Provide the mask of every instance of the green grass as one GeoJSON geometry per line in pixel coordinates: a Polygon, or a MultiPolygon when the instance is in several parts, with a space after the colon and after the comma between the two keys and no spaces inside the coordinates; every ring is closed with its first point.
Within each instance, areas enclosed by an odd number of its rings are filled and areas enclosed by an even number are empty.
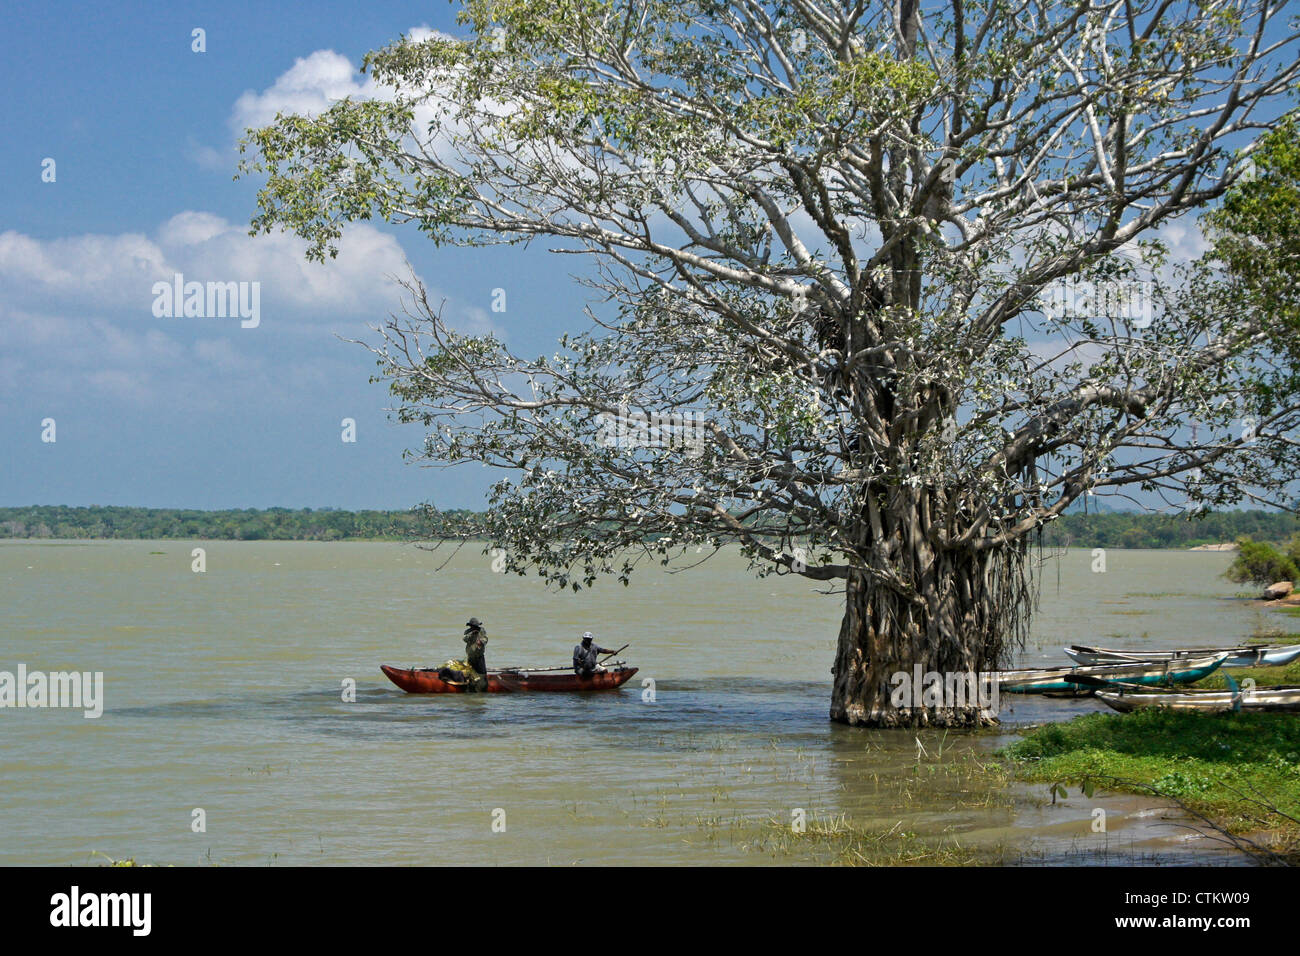
{"type": "Polygon", "coordinates": [[[1179,802],[1236,835],[1269,831],[1273,849],[1292,862],[1300,862],[1300,727],[1300,714],[1211,714],[1154,709],[1127,714],[1089,713],[1067,722],[1027,729],[1024,739],[1000,751],[1016,763],[1018,779],[1071,785],[1088,783],[1107,789],[1161,795],[1179,802]]]}
{"type": "MultiPolygon", "coordinates": [[[[1228,685],[1225,675],[1229,675],[1239,684],[1248,679],[1253,679],[1257,686],[1294,685],[1300,684],[1300,659],[1282,667],[1233,668],[1226,671],[1221,668],[1195,684],[1194,689],[1226,689],[1228,685]]],[[[1300,643],[1300,635],[1292,635],[1288,643],[1300,643]]]]}
{"type": "Polygon", "coordinates": [[[99,866],[117,868],[144,867],[155,867],[159,864],[137,862],[134,857],[130,857],[123,859],[117,859],[99,851],[92,851],[89,858],[101,857],[108,862],[99,864],[99,866]]]}
{"type": "MultiPolygon", "coordinates": [[[[914,761],[890,762],[877,770],[867,764],[841,789],[873,794],[858,814],[816,810],[817,797],[810,794],[797,828],[791,802],[791,816],[759,816],[737,805],[737,787],[723,785],[709,788],[710,805],[702,811],[696,799],[679,800],[683,794],[664,790],[637,807],[647,813],[640,826],[671,832],[684,832],[683,840],[693,846],[732,846],[786,865],[801,864],[865,866],[1002,864],[1006,851],[1002,845],[968,845],[958,828],[917,822],[926,812],[995,809],[1008,814],[1014,809],[1009,762],[991,758],[986,748],[966,746],[968,735],[952,735],[963,742],[957,747],[947,734],[927,736],[914,761]]],[[[813,759],[773,741],[774,749],[799,761],[813,759]]]]}
{"type": "Polygon", "coordinates": [[[746,841],[746,848],[784,862],[796,856],[821,865],[872,866],[894,867],[914,865],[935,866],[968,866],[991,862],[987,851],[981,852],[962,844],[955,834],[927,838],[906,829],[900,823],[888,829],[864,827],[843,816],[833,817],[814,817],[807,820],[805,832],[795,833],[787,820],[767,820],[765,832],[746,841]]]}

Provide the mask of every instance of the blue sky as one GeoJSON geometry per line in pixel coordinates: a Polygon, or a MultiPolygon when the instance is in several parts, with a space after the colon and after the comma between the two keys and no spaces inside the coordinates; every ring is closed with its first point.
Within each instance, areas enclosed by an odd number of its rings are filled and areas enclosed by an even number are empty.
{"type": "Polygon", "coordinates": [[[585,294],[543,250],[438,250],[414,231],[365,226],[351,229],[338,260],[326,267],[305,263],[296,238],[246,236],[258,182],[233,180],[239,129],[280,107],[339,95],[366,80],[356,72],[363,54],[418,26],[458,33],[449,3],[331,3],[113,4],[110,8],[54,3],[7,11],[0,42],[6,91],[0,161],[0,504],[108,504],[165,507],[405,507],[428,499],[445,506],[481,506],[489,474],[478,466],[438,471],[402,464],[401,449],[420,443],[419,429],[388,422],[385,389],[366,382],[375,367],[368,352],[337,337],[364,338],[398,301],[389,277],[410,262],[462,329],[494,329],[524,354],[549,352],[561,331],[578,327],[585,294]],[[151,285],[180,271],[187,280],[260,282],[260,324],[243,329],[238,318],[158,318],[151,285]],[[506,312],[491,312],[493,288],[506,289],[506,312]],[[355,444],[342,442],[343,418],[357,421],[355,444]],[[206,52],[191,51],[194,28],[205,30],[206,52]],[[46,418],[55,419],[55,443],[41,441],[46,418]],[[45,159],[54,159],[54,182],[42,181],[45,159]]]}
{"type": "MultiPolygon", "coordinates": [[[[101,504],[212,508],[269,507],[403,508],[427,500],[444,507],[479,507],[491,474],[477,465],[440,471],[403,464],[401,451],[421,443],[419,428],[389,422],[385,388],[367,382],[375,367],[370,353],[339,338],[364,338],[399,302],[391,277],[413,266],[457,328],[497,332],[518,355],[550,353],[561,332],[583,329],[587,292],[567,276],[581,261],[550,256],[544,248],[436,249],[416,231],[363,223],[348,229],[338,259],[325,266],[305,262],[302,241],[284,235],[248,237],[258,181],[233,179],[241,130],[268,122],[276,111],[318,110],[334,98],[366,91],[358,67],[364,54],[418,27],[456,33],[455,5],[394,2],[289,4],[83,5],[52,2],[7,11],[0,42],[6,93],[0,147],[0,461],[0,505],[101,504]],[[239,319],[155,316],[153,284],[178,273],[190,281],[259,283],[260,321],[243,329],[239,319]],[[356,420],[356,443],[342,442],[343,419],[356,420]],[[506,312],[490,310],[497,287],[506,290],[506,312]],[[204,30],[205,51],[192,50],[194,29],[204,30]],[[42,441],[53,418],[57,441],[42,441]],[[55,181],[42,181],[52,159],[55,181]]],[[[1162,231],[1179,259],[1200,253],[1203,239],[1190,219],[1162,231]]]]}

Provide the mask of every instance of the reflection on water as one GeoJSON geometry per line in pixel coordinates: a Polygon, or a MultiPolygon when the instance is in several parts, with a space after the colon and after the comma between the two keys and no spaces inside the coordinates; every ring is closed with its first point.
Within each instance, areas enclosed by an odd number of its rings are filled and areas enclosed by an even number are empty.
{"type": "MultiPolygon", "coordinates": [[[[1042,787],[980,788],[963,768],[1006,739],[998,734],[866,732],[830,724],[826,718],[838,603],[789,578],[752,579],[731,553],[683,575],[650,568],[628,588],[603,583],[587,594],[550,594],[529,580],[493,574],[488,558],[463,552],[436,574],[445,556],[395,544],[170,542],[0,543],[0,581],[7,599],[0,623],[0,668],[104,670],[107,708],[99,721],[59,710],[0,712],[4,767],[0,780],[0,863],[85,863],[92,851],[164,863],[763,863],[824,859],[810,843],[780,844],[794,813],[961,846],[1005,862],[1229,859],[1206,846],[1183,846],[1183,832],[1137,797],[1109,796],[1045,806],[1042,787]],[[632,642],[625,656],[642,670],[621,692],[588,694],[405,696],[378,673],[379,662],[428,664],[459,653],[461,625],[472,614],[485,619],[491,665],[565,661],[577,634],[590,628],[607,647],[632,642]],[[1090,809],[1107,807],[1109,834],[1090,833],[1090,809]],[[207,573],[190,571],[192,546],[207,548],[207,573]],[[206,811],[207,832],[191,832],[191,811],[206,811]],[[356,681],[356,701],[343,700],[348,679],[356,681]]],[[[1229,557],[1214,553],[1110,552],[1108,574],[1094,575],[1088,552],[1071,552],[1048,574],[1034,641],[1023,662],[1063,662],[1059,644],[1113,640],[1161,646],[1239,639],[1256,623],[1240,603],[1217,597],[1232,587],[1217,577],[1229,557]]],[[[1092,701],[1003,697],[1005,723],[1030,723],[1097,709],[1092,701]]]]}

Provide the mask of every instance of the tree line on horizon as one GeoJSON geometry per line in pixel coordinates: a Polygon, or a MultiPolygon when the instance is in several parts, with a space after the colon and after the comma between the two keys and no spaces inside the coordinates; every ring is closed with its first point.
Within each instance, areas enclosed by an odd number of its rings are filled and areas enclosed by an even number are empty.
{"type": "MultiPolygon", "coordinates": [[[[174,539],[251,540],[398,540],[438,537],[429,514],[422,510],[358,510],[291,508],[209,510],[103,506],[30,506],[0,508],[0,539],[174,539]]],[[[1118,511],[1067,513],[1043,528],[1042,544],[1049,547],[1188,548],[1204,544],[1232,542],[1244,536],[1259,542],[1284,543],[1300,532],[1300,519],[1289,513],[1258,510],[1211,511],[1196,517],[1118,511]]],[[[464,509],[439,513],[445,517],[470,516],[474,512],[464,509]]]]}
{"type": "Polygon", "coordinates": [[[0,538],[105,539],[322,540],[399,540],[428,534],[427,520],[421,513],[411,511],[271,508],[210,510],[104,506],[32,506],[0,508],[0,538]]]}

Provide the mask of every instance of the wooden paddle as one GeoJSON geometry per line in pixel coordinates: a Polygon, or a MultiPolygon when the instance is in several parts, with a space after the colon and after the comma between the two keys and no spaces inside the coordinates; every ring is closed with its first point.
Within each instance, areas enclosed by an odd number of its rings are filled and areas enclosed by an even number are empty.
{"type": "Polygon", "coordinates": [[[602,662],[606,659],[621,652],[630,646],[630,642],[616,650],[608,652],[601,657],[602,662]]]}

